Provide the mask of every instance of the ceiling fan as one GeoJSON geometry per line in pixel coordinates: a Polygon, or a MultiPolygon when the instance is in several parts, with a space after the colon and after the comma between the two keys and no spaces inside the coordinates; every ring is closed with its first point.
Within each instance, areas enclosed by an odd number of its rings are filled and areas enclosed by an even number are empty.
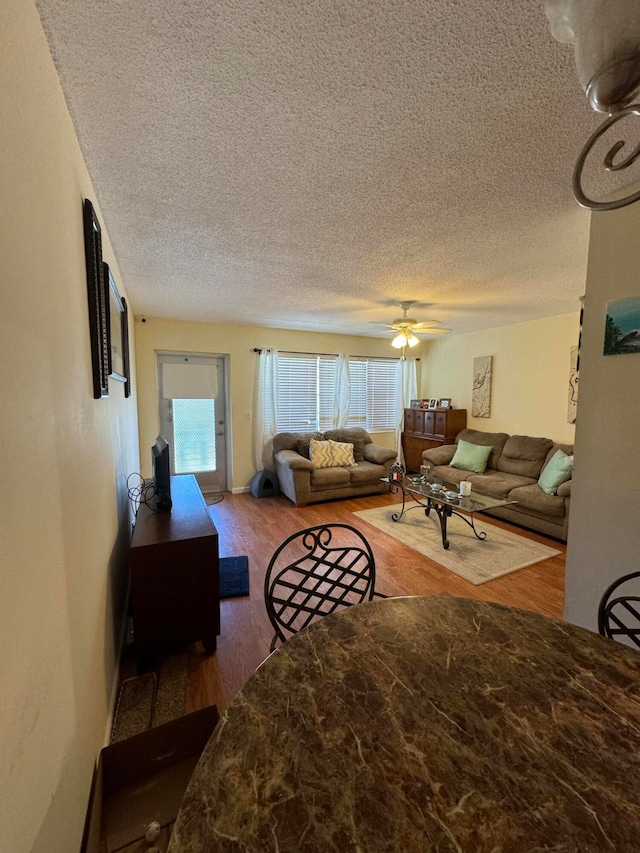
{"type": "Polygon", "coordinates": [[[419,343],[418,334],[441,335],[450,333],[452,330],[448,328],[443,328],[440,322],[435,320],[419,322],[414,318],[407,316],[407,312],[416,301],[414,300],[401,301],[400,306],[403,311],[403,316],[392,321],[392,325],[384,324],[389,328],[399,332],[392,341],[392,346],[399,349],[406,346],[413,347],[419,343]]]}

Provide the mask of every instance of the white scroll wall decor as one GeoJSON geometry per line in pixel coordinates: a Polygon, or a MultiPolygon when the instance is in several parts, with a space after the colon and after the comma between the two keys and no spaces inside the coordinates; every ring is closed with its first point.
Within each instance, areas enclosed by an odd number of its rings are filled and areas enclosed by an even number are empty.
{"type": "Polygon", "coordinates": [[[568,390],[568,409],[567,422],[573,425],[576,421],[577,407],[579,374],[578,365],[578,360],[579,346],[573,346],[570,351],[569,387],[568,390]]]}
{"type": "Polygon", "coordinates": [[[490,418],[491,414],[492,357],[493,356],[485,356],[473,358],[473,380],[472,403],[472,417],[479,418],[490,418]]]}

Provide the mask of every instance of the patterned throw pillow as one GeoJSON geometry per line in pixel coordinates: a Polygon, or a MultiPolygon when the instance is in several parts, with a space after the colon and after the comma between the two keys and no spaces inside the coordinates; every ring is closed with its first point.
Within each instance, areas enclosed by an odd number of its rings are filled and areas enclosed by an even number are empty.
{"type": "Polygon", "coordinates": [[[334,467],[333,458],[330,441],[321,441],[314,439],[310,439],[310,452],[309,457],[313,464],[314,468],[319,468],[334,467]]]}
{"type": "Polygon", "coordinates": [[[361,462],[365,460],[364,453],[364,449],[365,443],[364,439],[360,439],[352,439],[353,447],[354,451],[353,452],[355,463],[361,462]]]}
{"type": "Polygon", "coordinates": [[[353,444],[349,443],[345,443],[329,440],[333,461],[333,465],[337,467],[345,467],[354,466],[355,464],[353,449],[353,444]]]}
{"type": "Polygon", "coordinates": [[[322,433],[314,433],[314,434],[306,436],[297,440],[296,443],[296,451],[306,459],[310,459],[310,442],[312,438],[318,440],[322,438],[322,433]]]}
{"type": "Polygon", "coordinates": [[[351,443],[354,449],[353,453],[355,462],[356,464],[360,462],[364,461],[364,450],[365,440],[361,438],[353,438],[347,433],[341,433],[334,437],[336,441],[344,443],[351,443]]]}

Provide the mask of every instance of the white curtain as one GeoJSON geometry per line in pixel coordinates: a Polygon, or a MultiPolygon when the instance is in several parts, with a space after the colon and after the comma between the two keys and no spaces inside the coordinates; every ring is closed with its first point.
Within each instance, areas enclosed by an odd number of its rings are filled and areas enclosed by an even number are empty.
{"type": "Polygon", "coordinates": [[[333,428],[345,428],[348,424],[350,401],[350,390],[349,359],[348,355],[341,353],[337,356],[336,369],[336,379],[334,405],[333,428]]]}
{"type": "Polygon", "coordinates": [[[253,424],[254,464],[257,472],[264,469],[270,470],[274,469],[273,452],[273,439],[277,432],[278,388],[278,351],[274,349],[267,350],[263,349],[258,360],[255,387],[254,414],[253,424]]]}
{"type": "Polygon", "coordinates": [[[397,368],[396,429],[396,445],[398,458],[404,465],[404,459],[401,438],[404,416],[404,409],[409,408],[411,399],[417,398],[417,389],[416,358],[411,358],[407,359],[403,358],[398,361],[397,368]]]}

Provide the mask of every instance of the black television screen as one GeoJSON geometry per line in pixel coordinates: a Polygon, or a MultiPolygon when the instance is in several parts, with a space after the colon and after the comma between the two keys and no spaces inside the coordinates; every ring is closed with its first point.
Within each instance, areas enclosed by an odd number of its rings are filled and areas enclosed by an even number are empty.
{"type": "Polygon", "coordinates": [[[159,512],[169,512],[172,506],[170,482],[170,471],[169,446],[165,438],[160,434],[152,448],[152,459],[153,481],[155,489],[156,507],[159,512]]]}

